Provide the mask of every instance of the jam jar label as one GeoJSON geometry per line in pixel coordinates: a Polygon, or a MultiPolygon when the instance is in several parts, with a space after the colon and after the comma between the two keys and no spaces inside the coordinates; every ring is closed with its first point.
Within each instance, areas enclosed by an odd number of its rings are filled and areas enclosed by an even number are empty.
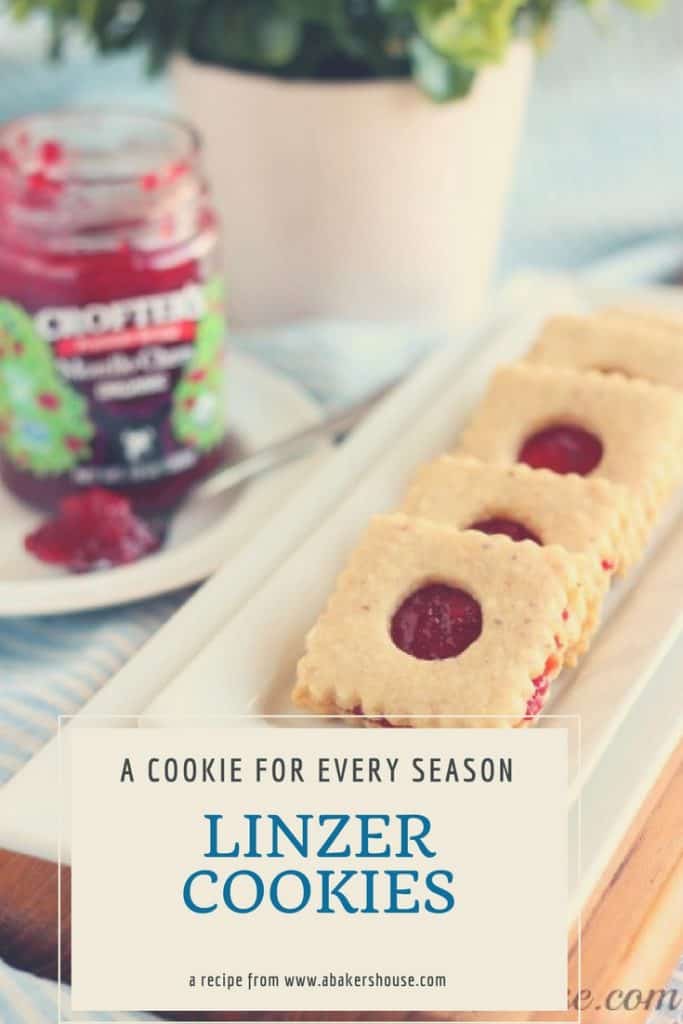
{"type": "Polygon", "coordinates": [[[190,469],[202,455],[221,443],[225,435],[224,370],[223,361],[225,328],[221,280],[216,277],[203,284],[190,283],[175,291],[77,307],[43,308],[32,315],[10,301],[0,299],[0,447],[17,466],[39,476],[68,473],[76,484],[113,486],[154,480],[190,469]]]}

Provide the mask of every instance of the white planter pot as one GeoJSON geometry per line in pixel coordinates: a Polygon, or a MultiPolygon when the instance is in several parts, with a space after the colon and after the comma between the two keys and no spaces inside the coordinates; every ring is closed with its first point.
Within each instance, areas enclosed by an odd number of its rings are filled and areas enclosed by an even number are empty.
{"type": "Polygon", "coordinates": [[[325,83],[289,82],[202,65],[178,57],[173,72],[181,109],[201,132],[206,148],[206,164],[223,224],[231,323],[250,327],[310,319],[365,319],[444,327],[463,323],[478,312],[485,296],[501,230],[505,196],[511,178],[532,67],[531,47],[517,43],[503,64],[480,75],[470,96],[463,102],[438,105],[425,98],[411,82],[325,83]]]}

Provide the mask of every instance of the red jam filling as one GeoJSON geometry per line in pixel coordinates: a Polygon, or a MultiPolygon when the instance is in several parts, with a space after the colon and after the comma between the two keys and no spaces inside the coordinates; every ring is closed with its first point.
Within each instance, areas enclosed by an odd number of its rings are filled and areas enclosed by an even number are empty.
{"type": "Polygon", "coordinates": [[[556,657],[551,654],[546,661],[542,674],[532,679],[534,690],[533,696],[527,702],[524,720],[527,721],[534,719],[539,714],[543,707],[548,692],[551,679],[559,667],[559,663],[556,657]]]}
{"type": "Polygon", "coordinates": [[[481,606],[472,596],[460,589],[443,584],[429,584],[412,593],[400,606],[392,618],[390,632],[392,640],[399,649],[420,660],[442,660],[458,656],[477,640],[482,630],[482,619],[481,606]]]}
{"type": "Polygon", "coordinates": [[[602,569],[606,572],[613,572],[616,567],[615,561],[607,559],[603,559],[601,562],[602,569]]]}
{"type": "Polygon", "coordinates": [[[468,529],[484,533],[488,535],[504,535],[517,542],[529,540],[541,546],[541,539],[523,524],[511,519],[503,517],[491,517],[491,518],[474,523],[468,529]]]}
{"type": "Polygon", "coordinates": [[[123,497],[102,489],[93,489],[62,500],[58,516],[42,525],[25,539],[25,548],[44,563],[64,567],[75,574],[130,564],[157,550],[160,545],[160,539],[143,520],[134,515],[129,501],[123,497]]]}
{"type": "Polygon", "coordinates": [[[518,461],[537,469],[545,468],[560,474],[574,473],[585,476],[594,470],[601,460],[603,453],[603,445],[597,436],[576,426],[558,425],[543,430],[531,436],[524,442],[518,457],[518,461]]]}

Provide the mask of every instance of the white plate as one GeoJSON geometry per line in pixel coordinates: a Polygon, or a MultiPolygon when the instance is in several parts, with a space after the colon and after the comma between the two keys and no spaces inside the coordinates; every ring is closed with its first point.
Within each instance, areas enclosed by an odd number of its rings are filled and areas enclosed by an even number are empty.
{"type": "MultiPolygon", "coordinates": [[[[677,293],[661,291],[636,294],[595,293],[568,280],[525,278],[506,292],[484,327],[458,345],[436,354],[368,418],[261,533],[258,545],[232,559],[83,711],[83,715],[215,716],[245,713],[265,714],[292,710],[287,696],[304,635],[316,617],[349,550],[371,514],[392,508],[416,464],[450,446],[495,365],[524,352],[539,322],[552,313],[586,307],[595,302],[649,302],[672,306],[681,301],[677,293]],[[464,345],[470,345],[470,357],[463,363],[464,345]]],[[[683,535],[672,518],[661,529],[656,549],[630,583],[612,596],[607,621],[580,673],[558,690],[552,713],[580,713],[584,729],[583,768],[573,767],[574,792],[601,794],[627,760],[629,787],[610,815],[593,814],[585,843],[590,859],[580,877],[592,877],[630,821],[634,806],[628,795],[644,791],[653,780],[664,756],[680,734],[681,695],[659,663],[674,641],[680,626],[680,564],[683,535]],[[639,714],[650,693],[656,696],[659,712],[648,716],[648,730],[639,730],[639,714]]],[[[50,857],[57,832],[56,743],[50,744],[0,792],[0,844],[50,857]]],[[[572,897],[576,900],[579,882],[575,878],[572,897]]]]}
{"type": "MultiPolygon", "coordinates": [[[[163,551],[133,565],[91,575],[74,576],[42,564],[23,549],[23,538],[38,524],[41,518],[0,487],[0,616],[47,615],[104,607],[150,597],[203,580],[245,542],[281,503],[283,498],[301,484],[319,459],[321,450],[251,483],[235,496],[225,495],[210,501],[189,502],[174,521],[163,551]]],[[[228,395],[231,424],[246,452],[254,450],[279,437],[319,420],[320,408],[294,384],[250,357],[233,352],[229,360],[228,395]]]]}

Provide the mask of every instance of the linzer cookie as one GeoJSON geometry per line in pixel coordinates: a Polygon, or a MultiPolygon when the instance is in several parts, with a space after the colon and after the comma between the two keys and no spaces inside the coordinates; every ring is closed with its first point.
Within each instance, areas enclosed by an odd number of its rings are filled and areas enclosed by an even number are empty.
{"type": "Polygon", "coordinates": [[[609,307],[598,311],[596,314],[601,320],[622,325],[628,322],[636,321],[640,324],[646,326],[652,330],[677,334],[679,338],[683,340],[683,315],[679,313],[666,313],[646,307],[625,308],[621,307],[609,307]]]}
{"type": "Polygon", "coordinates": [[[624,550],[624,526],[631,513],[630,492],[625,488],[602,479],[583,479],[575,475],[563,476],[544,470],[536,471],[525,465],[505,466],[483,462],[471,456],[445,455],[419,469],[402,503],[401,512],[461,529],[475,529],[488,534],[505,534],[514,540],[530,539],[541,545],[557,544],[571,551],[590,554],[605,573],[624,570],[630,553],[624,550]]]}
{"type": "Polygon", "coordinates": [[[560,316],[548,320],[528,356],[528,360],[553,366],[579,370],[590,370],[620,374],[629,378],[638,378],[683,390],[683,326],[674,327],[670,322],[648,317],[612,311],[594,317],[560,316]]]}
{"type": "Polygon", "coordinates": [[[536,469],[545,468],[561,474],[600,477],[628,487],[636,499],[634,527],[637,536],[644,536],[682,472],[681,442],[683,438],[683,396],[672,389],[617,377],[523,364],[501,368],[493,378],[486,395],[462,437],[460,451],[491,462],[507,464],[522,462],[536,469]]]}
{"type": "Polygon", "coordinates": [[[542,545],[560,545],[569,551],[586,554],[588,567],[584,587],[586,610],[583,635],[579,638],[574,654],[583,653],[598,623],[602,603],[611,573],[623,572],[638,553],[638,538],[632,537],[633,502],[628,489],[601,479],[583,479],[577,476],[563,476],[543,470],[533,470],[524,465],[506,466],[484,463],[467,456],[443,456],[419,470],[402,504],[402,513],[461,529],[470,529],[489,534],[504,534],[516,541],[527,539],[542,545]]]}
{"type": "Polygon", "coordinates": [[[300,707],[330,714],[365,715],[378,725],[437,726],[507,726],[529,722],[541,711],[551,681],[560,672],[573,637],[582,630],[581,578],[585,573],[585,556],[570,554],[558,546],[542,547],[531,542],[515,543],[508,538],[464,531],[400,515],[374,518],[339,579],[327,607],[307,637],[306,651],[299,665],[293,699],[300,707]]]}

